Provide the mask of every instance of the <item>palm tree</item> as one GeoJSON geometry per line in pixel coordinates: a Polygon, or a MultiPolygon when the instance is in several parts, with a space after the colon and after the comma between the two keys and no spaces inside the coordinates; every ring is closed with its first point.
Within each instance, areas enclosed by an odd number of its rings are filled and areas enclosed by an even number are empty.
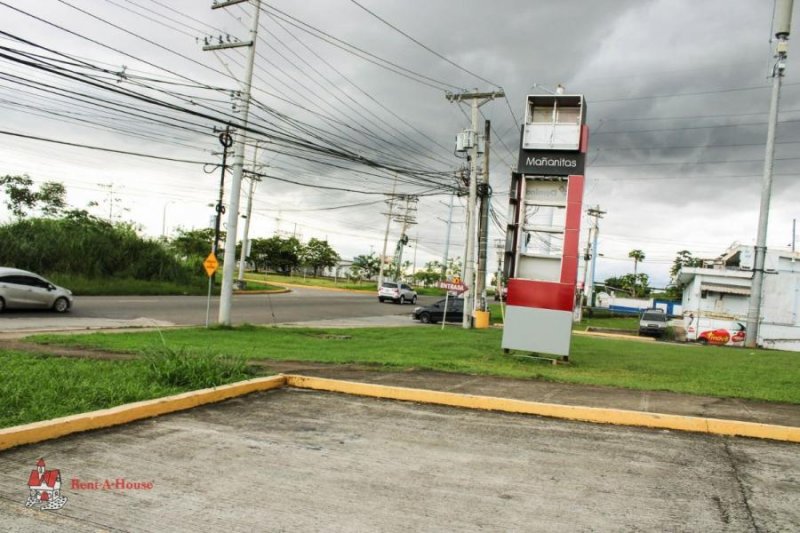
{"type": "Polygon", "coordinates": [[[633,289],[634,299],[636,296],[637,281],[638,263],[645,260],[645,255],[643,251],[638,249],[633,249],[635,250],[630,251],[628,255],[630,258],[634,259],[634,278],[633,289]]]}

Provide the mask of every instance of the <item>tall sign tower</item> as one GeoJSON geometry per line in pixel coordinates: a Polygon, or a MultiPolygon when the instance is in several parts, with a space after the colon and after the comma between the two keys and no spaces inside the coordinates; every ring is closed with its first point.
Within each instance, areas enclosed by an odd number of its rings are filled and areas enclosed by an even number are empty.
{"type": "Polygon", "coordinates": [[[583,198],[585,157],[588,147],[588,130],[586,124],[586,105],[583,95],[556,94],[528,96],[520,143],[518,170],[512,174],[509,212],[505,251],[505,274],[508,280],[507,308],[502,343],[503,348],[556,355],[568,358],[569,354],[579,259],[579,237],[583,198]]]}

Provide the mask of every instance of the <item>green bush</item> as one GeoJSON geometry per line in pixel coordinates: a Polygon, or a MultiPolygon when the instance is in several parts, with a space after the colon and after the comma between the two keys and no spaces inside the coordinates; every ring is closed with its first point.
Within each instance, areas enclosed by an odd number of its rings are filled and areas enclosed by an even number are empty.
{"type": "Polygon", "coordinates": [[[71,211],[60,219],[40,218],[22,219],[0,227],[0,265],[16,267],[44,274],[68,274],[96,278],[116,277],[152,281],[167,281],[179,283],[189,283],[198,277],[191,267],[177,259],[161,242],[142,238],[130,224],[112,224],[80,211],[71,211]]]}
{"type": "Polygon", "coordinates": [[[208,388],[235,381],[248,379],[255,374],[247,365],[245,358],[239,356],[195,353],[191,353],[184,348],[174,349],[165,346],[160,348],[147,351],[144,358],[148,373],[152,380],[161,385],[195,389],[208,388]]]}

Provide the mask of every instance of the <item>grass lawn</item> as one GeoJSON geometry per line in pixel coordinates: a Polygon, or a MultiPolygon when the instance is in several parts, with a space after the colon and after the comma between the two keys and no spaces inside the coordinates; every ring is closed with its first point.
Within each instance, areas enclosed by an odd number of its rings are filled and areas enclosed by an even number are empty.
{"type": "Polygon", "coordinates": [[[43,420],[155,398],[249,378],[253,372],[236,363],[230,365],[209,359],[189,361],[179,353],[156,352],[135,361],[109,361],[63,358],[0,350],[0,365],[3,369],[0,379],[0,397],[2,401],[0,412],[0,428],[43,420]]]}
{"type": "MultiPolygon", "coordinates": [[[[371,328],[340,330],[244,327],[233,329],[193,329],[171,330],[162,332],[168,346],[198,356],[213,354],[235,354],[251,359],[268,359],[380,365],[387,369],[410,368],[610,386],[644,390],[661,390],[724,397],[733,397],[800,404],[800,355],[788,352],[712,347],[663,343],[645,343],[623,340],[575,336],[572,341],[571,366],[554,366],[515,354],[505,355],[500,348],[501,330],[467,330],[451,327],[441,331],[439,327],[401,328],[371,328]]],[[[30,339],[34,342],[98,348],[106,350],[139,353],[161,344],[160,334],[156,332],[69,336],[38,336],[30,339]]]]}

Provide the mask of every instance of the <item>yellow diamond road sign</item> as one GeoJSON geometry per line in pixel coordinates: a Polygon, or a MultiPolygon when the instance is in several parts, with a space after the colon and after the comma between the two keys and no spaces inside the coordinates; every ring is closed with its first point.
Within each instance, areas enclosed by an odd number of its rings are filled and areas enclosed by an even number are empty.
{"type": "Polygon", "coordinates": [[[216,257],[212,251],[204,261],[203,264],[208,276],[209,277],[213,276],[217,269],[218,269],[219,263],[216,257]]]}

